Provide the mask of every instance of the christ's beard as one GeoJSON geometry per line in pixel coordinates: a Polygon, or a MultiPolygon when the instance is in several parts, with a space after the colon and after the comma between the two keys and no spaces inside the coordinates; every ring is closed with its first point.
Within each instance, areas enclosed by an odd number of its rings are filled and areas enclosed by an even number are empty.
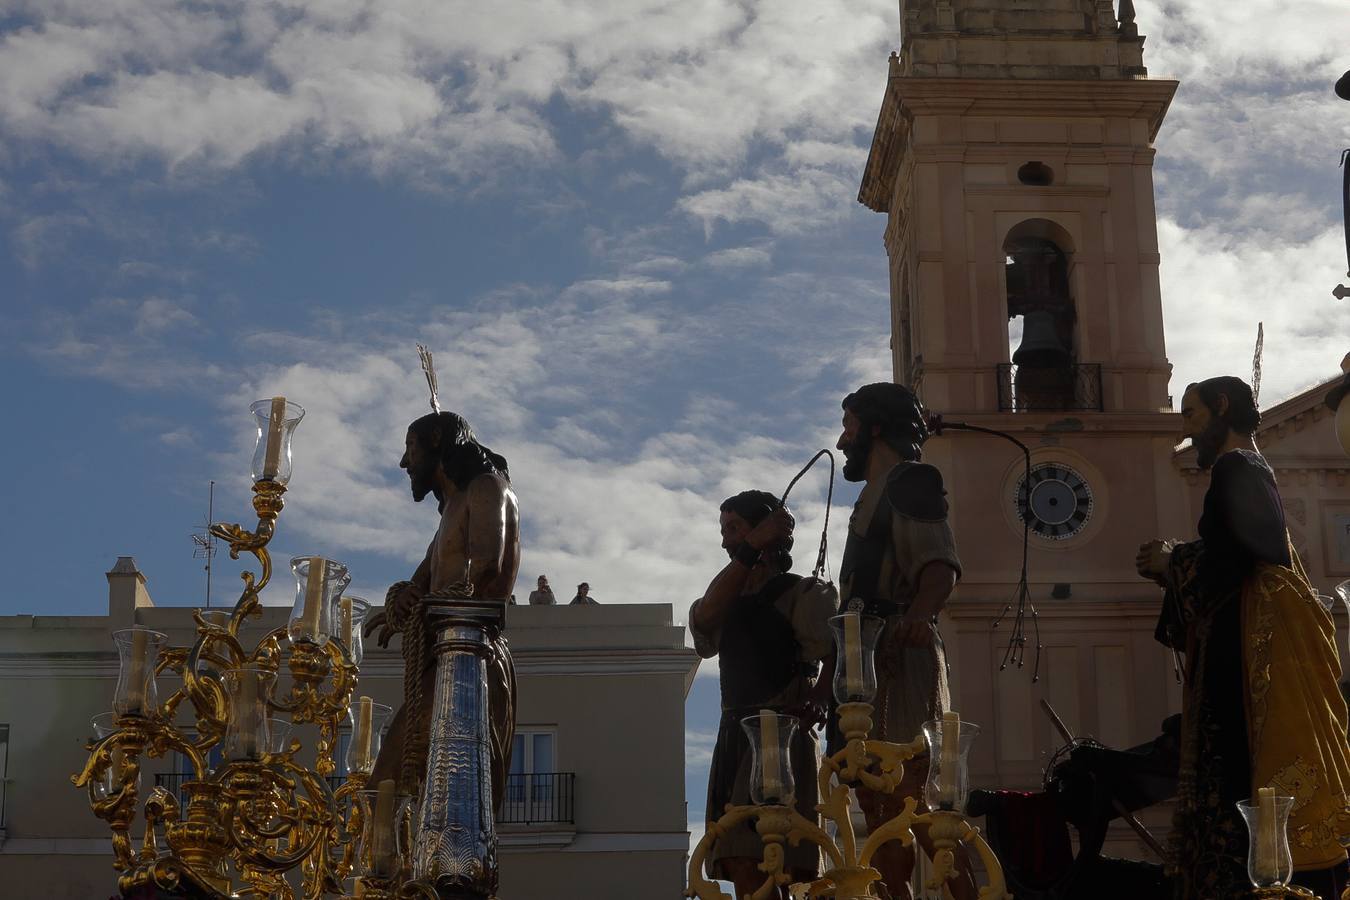
{"type": "Polygon", "coordinates": [[[861,482],[866,480],[866,472],[867,464],[870,453],[872,439],[870,434],[860,431],[853,441],[841,449],[845,457],[845,463],[842,470],[843,477],[850,482],[861,482]]]}
{"type": "Polygon", "coordinates": [[[1216,416],[1210,422],[1203,431],[1194,441],[1197,453],[1197,463],[1201,470],[1209,470],[1216,461],[1221,448],[1228,438],[1229,429],[1225,422],[1216,416]]]}
{"type": "Polygon", "coordinates": [[[422,468],[409,470],[410,486],[415,502],[421,502],[433,490],[434,486],[431,467],[422,468]]]}

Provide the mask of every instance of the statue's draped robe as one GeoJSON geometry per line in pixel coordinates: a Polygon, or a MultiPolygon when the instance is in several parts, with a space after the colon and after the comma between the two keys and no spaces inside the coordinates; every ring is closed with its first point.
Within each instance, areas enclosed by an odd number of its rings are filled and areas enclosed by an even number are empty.
{"type": "Polygon", "coordinates": [[[1350,751],[1346,742],[1347,710],[1337,685],[1340,674],[1333,620],[1319,602],[1288,539],[1281,502],[1271,469],[1258,453],[1236,449],[1222,455],[1214,465],[1199,527],[1200,540],[1176,547],[1165,578],[1166,594],[1157,632],[1158,640],[1186,654],[1180,773],[1172,846],[1177,899],[1196,900],[1242,896],[1251,889],[1246,872],[1248,836],[1235,804],[1268,785],[1295,799],[1288,830],[1296,871],[1323,870],[1343,862],[1347,856],[1337,838],[1350,832],[1350,751]]]}

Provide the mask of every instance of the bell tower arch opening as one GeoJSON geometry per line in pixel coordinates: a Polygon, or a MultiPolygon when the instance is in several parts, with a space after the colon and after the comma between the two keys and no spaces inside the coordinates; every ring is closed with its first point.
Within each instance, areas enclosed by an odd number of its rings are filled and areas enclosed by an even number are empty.
{"type": "Polygon", "coordinates": [[[1041,217],[1021,221],[1008,232],[1002,245],[1011,365],[1001,372],[1000,385],[1004,408],[1015,410],[1066,410],[1100,406],[1099,399],[1080,387],[1076,310],[1070,278],[1075,241],[1061,225],[1041,217]]]}

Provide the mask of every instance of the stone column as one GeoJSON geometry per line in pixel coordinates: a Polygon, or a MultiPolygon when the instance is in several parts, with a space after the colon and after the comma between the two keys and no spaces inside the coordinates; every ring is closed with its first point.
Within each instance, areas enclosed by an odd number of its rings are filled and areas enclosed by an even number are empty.
{"type": "Polygon", "coordinates": [[[456,596],[431,596],[424,599],[428,628],[435,634],[436,674],[433,712],[430,725],[426,775],[413,849],[413,878],[422,885],[433,889],[440,900],[485,900],[494,896],[498,884],[497,849],[492,784],[492,728],[487,674],[494,636],[500,632],[504,618],[503,602],[456,596]]]}

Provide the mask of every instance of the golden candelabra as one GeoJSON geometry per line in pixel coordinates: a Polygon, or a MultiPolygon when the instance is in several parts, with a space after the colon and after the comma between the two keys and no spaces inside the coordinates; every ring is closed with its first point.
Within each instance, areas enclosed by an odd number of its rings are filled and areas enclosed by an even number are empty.
{"type": "MultiPolygon", "coordinates": [[[[118,634],[121,666],[110,727],[90,744],[88,761],[72,782],[88,790],[92,812],[109,824],[119,891],[125,897],[159,893],[224,900],[245,896],[308,900],[345,892],[342,881],[354,874],[379,870],[358,838],[370,825],[371,803],[358,802],[378,750],[379,732],[369,697],[351,707],[359,672],[364,601],[340,596],[348,581],[345,568],[319,556],[295,561],[308,580],[289,623],[266,634],[250,650],[241,641],[241,628],[250,617],[261,616],[260,594],[273,576],[268,544],[273,536],[290,473],[289,438],[304,411],[280,397],[253,405],[259,424],[253,504],[259,520],[253,531],[236,524],[211,524],[210,533],[228,543],[231,559],[246,551],[256,558],[261,573],[242,572],[243,592],[228,617],[195,611],[196,639],[189,647],[161,647],[164,635],[138,627],[118,634]],[[191,768],[191,777],[181,785],[182,802],[162,786],[154,786],[141,802],[141,760],[179,752],[191,768]],[[345,782],[334,791],[327,778],[335,774],[339,724],[351,708],[359,747],[345,782]],[[301,761],[302,741],[290,735],[291,725],[318,726],[311,766],[301,761]],[[157,677],[173,675],[182,682],[162,703],[158,701],[157,677]],[[284,667],[292,682],[283,696],[274,697],[270,687],[284,667]],[[132,833],[138,811],[143,812],[144,830],[139,850],[133,847],[132,833]]],[[[412,826],[407,810],[386,825],[403,832],[412,826]]],[[[385,847],[409,846],[391,833],[385,847]]]]}
{"type": "MultiPolygon", "coordinates": [[[[864,900],[875,897],[870,887],[882,874],[870,865],[880,846],[895,839],[910,847],[915,841],[914,826],[926,825],[935,851],[927,888],[939,889],[955,875],[955,850],[960,843],[975,847],[991,882],[979,890],[980,900],[1011,900],[998,859],[975,826],[970,825],[958,811],[942,808],[920,813],[917,797],[907,797],[899,814],[872,831],[859,846],[850,814],[852,792],[860,785],[877,793],[892,794],[904,779],[904,763],[925,752],[926,742],[922,735],[905,745],[870,739],[873,706],[866,702],[849,702],[839,705],[840,729],[848,742],[843,749],[822,759],[817,773],[820,802],[816,810],[836,826],[834,837],[788,804],[728,806],[723,816],[710,824],[689,860],[687,897],[703,900],[735,900],[703,876],[704,863],[716,840],[731,829],[753,818],[764,845],[762,870],[766,879],[750,900],[776,900],[781,886],[789,885],[792,877],[785,869],[784,842],[796,847],[803,839],[821,848],[828,860],[826,872],[812,884],[800,885],[806,898],[827,897],[837,900],[864,900]]],[[[753,770],[757,775],[769,767],[756,762],[753,770]]]]}

